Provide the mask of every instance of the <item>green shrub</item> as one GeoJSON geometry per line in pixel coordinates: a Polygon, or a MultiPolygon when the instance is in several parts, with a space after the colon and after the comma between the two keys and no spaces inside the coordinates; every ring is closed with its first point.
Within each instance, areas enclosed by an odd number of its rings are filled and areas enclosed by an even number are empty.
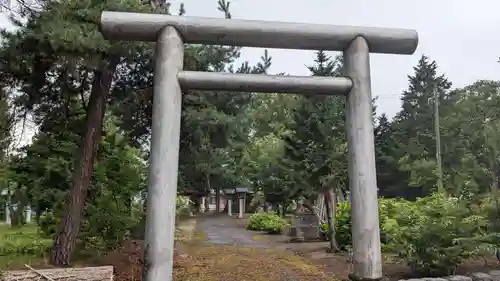
{"type": "MultiPolygon", "coordinates": [[[[352,238],[351,233],[352,229],[351,214],[351,209],[350,205],[348,201],[338,205],[336,209],[335,222],[335,238],[341,249],[345,250],[348,245],[349,247],[352,243],[352,238]]],[[[326,230],[325,233],[328,233],[328,224],[323,224],[322,229],[326,230]]]]}
{"type": "Polygon", "coordinates": [[[472,204],[468,208],[480,214],[488,219],[489,223],[488,230],[494,232],[500,232],[500,203],[500,199],[497,199],[498,195],[493,193],[494,194],[489,194],[478,203],[480,204],[472,204]]]}
{"type": "MultiPolygon", "coordinates": [[[[379,215],[381,235],[382,250],[396,253],[400,261],[409,265],[415,273],[430,276],[445,275],[452,274],[461,262],[469,258],[493,254],[499,242],[498,228],[495,224],[499,220],[492,220],[493,216],[498,216],[496,205],[491,199],[484,201],[480,209],[472,210],[467,202],[434,194],[434,195],[419,199],[415,202],[408,201],[401,199],[379,199],[379,215]]],[[[349,248],[352,242],[351,231],[351,211],[348,201],[337,207],[335,231],[335,236],[342,249],[349,248]]],[[[321,225],[323,233],[328,233],[328,224],[321,225]]]]}
{"type": "Polygon", "coordinates": [[[398,221],[395,217],[399,216],[409,221],[413,221],[412,219],[415,215],[414,211],[415,207],[413,202],[401,199],[388,199],[382,198],[378,200],[379,208],[379,213],[380,229],[381,233],[380,236],[382,244],[381,247],[384,252],[393,251],[393,239],[397,236],[400,231],[400,227],[398,221]]]}
{"type": "Polygon", "coordinates": [[[281,234],[285,226],[287,226],[287,221],[281,217],[273,213],[263,212],[265,213],[256,213],[251,216],[248,223],[247,228],[248,230],[264,231],[270,234],[281,234]]]}
{"type": "Polygon", "coordinates": [[[177,195],[176,198],[176,215],[179,216],[188,216],[190,213],[191,209],[190,207],[192,203],[189,197],[185,196],[177,195]]]}
{"type": "Polygon", "coordinates": [[[39,238],[37,239],[28,239],[9,241],[5,241],[0,242],[0,256],[17,255],[27,255],[42,256],[50,251],[53,241],[39,238]]]}
{"type": "Polygon", "coordinates": [[[27,225],[19,228],[14,228],[4,227],[0,228],[0,256],[39,256],[39,257],[43,256],[50,251],[52,244],[52,240],[50,239],[43,238],[36,227],[31,225],[27,225]]]}
{"type": "Polygon", "coordinates": [[[288,224],[284,219],[278,216],[275,216],[265,224],[264,229],[268,234],[281,234],[283,230],[288,224]]]}
{"type": "MultiPolygon", "coordinates": [[[[400,213],[408,208],[411,202],[400,199],[389,199],[381,198],[378,200],[379,208],[379,216],[381,235],[382,249],[385,251],[389,251],[391,247],[390,242],[397,231],[399,231],[397,223],[395,219],[395,215],[400,213]]],[[[352,227],[351,208],[349,202],[347,201],[338,205],[336,210],[335,225],[335,237],[340,247],[344,250],[352,245],[352,227]]],[[[328,233],[328,223],[321,226],[324,233],[328,233]]]]}
{"type": "Polygon", "coordinates": [[[144,240],[145,236],[146,216],[146,212],[141,212],[143,213],[138,216],[137,216],[135,224],[132,225],[130,229],[130,238],[134,239],[143,240],[144,240]]]}
{"type": "Polygon", "coordinates": [[[327,234],[329,230],[329,224],[327,223],[323,223],[320,225],[321,231],[322,233],[327,234]]]}
{"type": "Polygon", "coordinates": [[[255,213],[250,216],[249,221],[246,229],[258,231],[263,231],[264,227],[264,222],[270,219],[268,218],[274,214],[270,213],[264,212],[262,213],[255,213]]]}
{"type": "Polygon", "coordinates": [[[77,245],[79,249],[84,250],[88,249],[90,252],[93,250],[104,252],[118,248],[130,235],[133,228],[139,221],[138,217],[133,215],[132,208],[127,201],[110,192],[105,191],[100,194],[102,195],[91,204],[87,204],[85,217],[81,224],[78,239],[80,243],[77,245]]]}
{"type": "Polygon", "coordinates": [[[464,203],[452,198],[448,198],[438,194],[419,199],[415,202],[406,206],[410,207],[394,214],[399,231],[395,232],[392,243],[392,249],[397,252],[400,260],[408,264],[415,273],[428,276],[433,276],[453,274],[455,269],[465,260],[475,256],[481,255],[495,248],[497,234],[491,233],[485,235],[488,222],[485,217],[471,212],[464,203]]]}
{"type": "Polygon", "coordinates": [[[49,211],[44,211],[40,216],[38,223],[38,225],[44,237],[53,237],[58,229],[57,229],[61,219],[56,217],[53,212],[49,211]]]}

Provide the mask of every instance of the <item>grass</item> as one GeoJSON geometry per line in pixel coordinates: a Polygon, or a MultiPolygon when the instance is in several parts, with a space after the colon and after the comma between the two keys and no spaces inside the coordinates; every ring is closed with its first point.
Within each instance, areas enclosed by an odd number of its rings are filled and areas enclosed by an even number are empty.
{"type": "MultiPolygon", "coordinates": [[[[30,224],[17,227],[12,227],[6,224],[0,224],[0,271],[14,269],[25,269],[25,264],[40,267],[38,266],[47,267],[46,259],[52,244],[52,239],[48,238],[42,236],[36,224],[30,224]]],[[[187,241],[191,239],[193,235],[193,230],[195,227],[195,220],[183,220],[178,226],[175,235],[176,241],[181,242],[187,241]]],[[[86,261],[85,256],[77,256],[75,263],[86,261]]]]}
{"type": "Polygon", "coordinates": [[[36,225],[34,224],[25,225],[20,227],[13,227],[5,224],[0,226],[0,269],[12,269],[24,267],[24,264],[43,264],[47,252],[50,248],[52,243],[51,239],[43,238],[40,234],[36,225]]]}

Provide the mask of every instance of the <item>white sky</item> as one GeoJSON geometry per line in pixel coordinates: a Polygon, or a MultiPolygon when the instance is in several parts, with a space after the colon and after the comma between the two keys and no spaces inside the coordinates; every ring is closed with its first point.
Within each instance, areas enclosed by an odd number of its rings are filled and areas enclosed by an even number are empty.
{"type": "MultiPolygon", "coordinates": [[[[425,54],[438,63],[441,72],[446,74],[456,87],[467,85],[479,79],[500,79],[500,65],[496,62],[500,54],[500,37],[498,33],[500,25],[500,0],[421,0],[417,1],[399,0],[233,0],[231,4],[231,11],[233,18],[261,20],[346,25],[353,25],[416,29],[419,34],[419,47],[413,56],[371,54],[372,78],[372,90],[374,96],[379,96],[378,104],[378,114],[383,112],[392,117],[400,110],[400,94],[408,86],[407,75],[412,73],[413,69],[421,55],[425,54]]],[[[286,72],[290,74],[307,75],[309,70],[304,66],[312,64],[313,52],[309,51],[281,50],[270,50],[273,61],[272,73],[286,72]]],[[[217,0],[183,0],[188,16],[222,17],[217,8],[217,0]]],[[[248,48],[243,52],[243,59],[257,62],[263,53],[262,49],[248,48]]]]}
{"type": "MultiPolygon", "coordinates": [[[[400,110],[399,94],[407,87],[407,75],[412,73],[415,65],[422,54],[426,54],[438,63],[441,72],[446,74],[456,87],[464,86],[480,79],[489,79],[496,80],[500,78],[500,64],[496,62],[500,54],[500,36],[498,36],[500,2],[496,0],[422,0],[418,1],[386,0],[266,0],[233,0],[231,4],[231,11],[233,18],[276,21],[385,27],[416,29],[419,33],[419,47],[413,56],[393,55],[371,55],[372,77],[372,90],[374,96],[379,96],[378,104],[378,114],[385,113],[392,117],[400,110]]],[[[307,75],[308,71],[305,66],[313,63],[313,51],[301,51],[272,49],[270,53],[273,59],[272,73],[285,72],[290,74],[307,75]]],[[[221,12],[217,11],[217,0],[183,0],[188,16],[222,17],[221,12]]],[[[242,60],[248,60],[253,63],[258,62],[264,50],[255,48],[246,48],[243,52],[242,60]]],[[[0,27],[9,27],[5,16],[0,16],[0,27]]],[[[173,5],[175,10],[181,1],[174,0],[173,5]]]]}

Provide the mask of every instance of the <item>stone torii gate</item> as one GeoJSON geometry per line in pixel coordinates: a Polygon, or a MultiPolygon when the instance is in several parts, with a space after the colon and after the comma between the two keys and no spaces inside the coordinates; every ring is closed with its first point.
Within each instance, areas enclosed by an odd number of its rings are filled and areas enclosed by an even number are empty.
{"type": "Polygon", "coordinates": [[[352,229],[354,260],[354,274],[357,278],[374,280],[382,278],[382,263],[380,243],[372,107],[369,53],[404,54],[413,54],[418,44],[418,36],[416,30],[274,22],[161,15],[157,14],[114,12],[104,11],[101,16],[101,31],[105,38],[112,40],[147,41],[156,42],[156,51],[151,151],[149,171],[144,276],[146,281],[172,281],[172,273],[174,244],[175,202],[177,187],[182,90],[196,90],[345,95],[347,99],[347,130],[350,190],[352,201],[352,229]],[[183,70],[184,43],[291,49],[338,51],[344,51],[344,72],[347,77],[311,77],[241,74],[188,71],[183,70]]]}

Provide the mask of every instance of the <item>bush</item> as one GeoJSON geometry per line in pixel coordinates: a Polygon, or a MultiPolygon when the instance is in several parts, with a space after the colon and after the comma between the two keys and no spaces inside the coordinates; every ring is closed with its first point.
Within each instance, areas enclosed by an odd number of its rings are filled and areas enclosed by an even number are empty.
{"type": "Polygon", "coordinates": [[[247,225],[247,229],[251,230],[260,231],[264,231],[270,234],[280,234],[287,225],[287,221],[281,217],[273,213],[263,212],[265,213],[256,213],[251,216],[247,225]]]}
{"type": "Polygon", "coordinates": [[[265,213],[255,213],[250,216],[249,221],[246,229],[258,231],[263,231],[264,227],[265,221],[268,221],[270,216],[274,215],[273,214],[264,212],[265,213]]]}
{"type": "MultiPolygon", "coordinates": [[[[345,202],[337,206],[335,218],[335,238],[341,249],[345,250],[349,246],[352,244],[352,238],[351,233],[352,229],[351,216],[351,209],[350,205],[348,201],[345,202]]],[[[328,224],[323,224],[322,229],[327,231],[324,233],[328,233],[328,224]]]]}
{"type": "MultiPolygon", "coordinates": [[[[406,208],[409,202],[401,199],[389,199],[381,198],[378,200],[379,206],[379,216],[381,235],[382,247],[384,251],[390,250],[388,244],[394,235],[394,231],[398,231],[394,218],[395,214],[406,208]]],[[[341,249],[345,250],[352,245],[352,227],[351,208],[349,202],[347,201],[338,205],[336,210],[335,225],[335,238],[341,249]]],[[[327,234],[328,231],[328,224],[324,224],[322,227],[322,231],[327,234]]]]}
{"type": "Polygon", "coordinates": [[[99,198],[95,199],[94,202],[87,204],[85,217],[80,226],[79,239],[79,243],[78,248],[84,252],[88,250],[89,252],[96,251],[105,252],[120,247],[125,240],[130,237],[131,231],[139,221],[139,214],[135,214],[134,209],[134,204],[130,204],[126,199],[106,190],[102,190],[99,198]]]}
{"type": "MultiPolygon", "coordinates": [[[[495,202],[490,199],[484,201],[481,207],[476,210],[469,209],[467,202],[434,194],[434,195],[419,199],[415,202],[408,201],[401,199],[379,199],[379,210],[382,250],[396,253],[400,261],[409,265],[415,273],[430,276],[435,276],[452,274],[462,261],[469,258],[493,254],[499,243],[496,222],[493,217],[499,217],[495,202]]],[[[351,229],[351,211],[348,201],[337,207],[335,231],[335,236],[341,248],[345,250],[352,244],[351,229]]],[[[328,224],[321,225],[323,233],[328,233],[328,224]]]]}
{"type": "Polygon", "coordinates": [[[43,236],[52,238],[56,232],[60,222],[60,219],[55,216],[53,212],[49,211],[46,211],[41,214],[39,218],[38,225],[43,236]]]}
{"type": "Polygon", "coordinates": [[[24,255],[43,256],[50,251],[52,245],[52,241],[44,239],[38,237],[37,239],[29,238],[31,239],[26,239],[10,241],[4,241],[0,242],[0,256],[16,255],[24,255]]]}
{"type": "Polygon", "coordinates": [[[415,202],[407,205],[409,209],[401,210],[394,214],[397,225],[398,231],[394,233],[392,248],[397,253],[400,260],[408,264],[418,274],[429,276],[439,276],[453,274],[455,269],[465,260],[475,256],[482,255],[486,251],[492,251],[496,247],[494,239],[498,236],[493,233],[485,235],[488,222],[485,217],[471,212],[464,203],[452,198],[447,198],[439,194],[419,199],[415,202]]]}
{"type": "Polygon", "coordinates": [[[192,202],[189,198],[189,197],[177,195],[176,198],[176,215],[180,217],[187,216],[190,214],[191,210],[191,206],[192,202]]]}
{"type": "Polygon", "coordinates": [[[0,256],[25,256],[25,255],[42,257],[51,250],[52,240],[43,238],[39,233],[37,228],[31,225],[27,225],[19,228],[14,228],[4,227],[0,228],[0,256]]]}

